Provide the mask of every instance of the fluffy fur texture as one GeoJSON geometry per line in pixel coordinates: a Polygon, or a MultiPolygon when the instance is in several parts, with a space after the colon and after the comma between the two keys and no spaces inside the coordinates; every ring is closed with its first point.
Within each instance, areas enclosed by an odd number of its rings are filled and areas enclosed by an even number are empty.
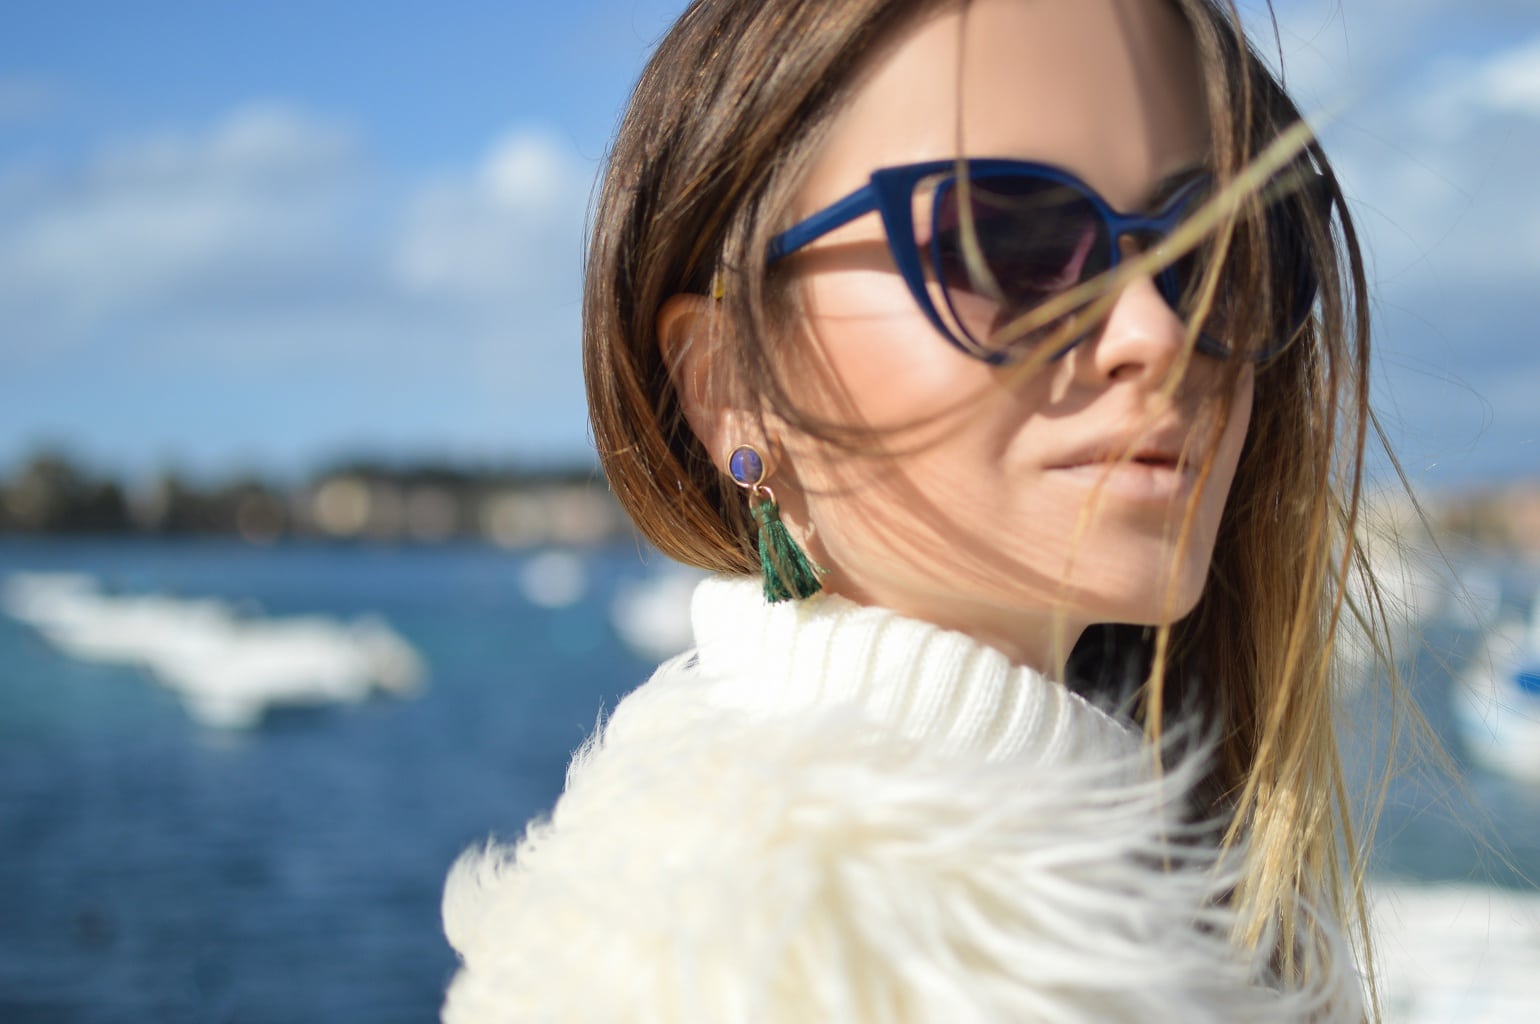
{"type": "MultiPolygon", "coordinates": [[[[576,755],[552,817],[533,825],[515,848],[491,845],[464,855],[451,872],[444,901],[446,932],[464,962],[443,1007],[446,1024],[515,1021],[737,1022],[1220,1021],[1358,1019],[1356,978],[1342,949],[1315,950],[1311,987],[1280,991],[1270,983],[1266,956],[1242,954],[1227,939],[1231,922],[1220,899],[1235,877],[1183,822],[1182,806],[1199,766],[1190,756],[1156,774],[1136,737],[1078,699],[1061,708],[1051,732],[1062,741],[995,757],[902,734],[861,701],[817,702],[767,713],[721,697],[735,688],[694,654],[665,664],[576,755]]],[[[829,635],[844,640],[870,617],[833,598],[810,616],[839,618],[829,635]]],[[[942,644],[971,641],[882,613],[881,628],[923,632],[942,644]]],[[[1034,676],[1044,700],[1062,698],[1062,689],[1034,676]]],[[[793,611],[796,632],[806,633],[809,615],[793,611]]]]}

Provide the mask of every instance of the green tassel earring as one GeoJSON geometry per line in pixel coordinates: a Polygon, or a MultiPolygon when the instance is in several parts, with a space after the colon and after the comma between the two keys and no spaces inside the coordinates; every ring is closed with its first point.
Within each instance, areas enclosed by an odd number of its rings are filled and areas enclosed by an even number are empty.
{"type": "Polygon", "coordinates": [[[749,492],[753,515],[758,525],[758,545],[766,601],[773,603],[805,598],[817,593],[822,587],[820,578],[824,570],[812,562],[798,545],[780,518],[774,494],[763,482],[766,475],[764,461],[756,449],[749,445],[739,445],[729,456],[729,471],[735,482],[749,492]]]}

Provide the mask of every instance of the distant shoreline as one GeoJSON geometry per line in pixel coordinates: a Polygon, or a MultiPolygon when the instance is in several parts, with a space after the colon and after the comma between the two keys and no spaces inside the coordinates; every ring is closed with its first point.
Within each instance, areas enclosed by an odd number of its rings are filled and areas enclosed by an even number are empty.
{"type": "Polygon", "coordinates": [[[65,456],[49,453],[33,457],[10,480],[0,480],[0,536],[99,537],[231,537],[257,544],[292,539],[422,544],[474,539],[510,548],[555,544],[582,546],[632,536],[631,528],[595,467],[470,469],[448,464],[419,463],[402,465],[363,460],[332,466],[291,487],[249,477],[211,485],[192,484],[169,472],[147,486],[132,488],[110,477],[92,473],[65,456]]]}

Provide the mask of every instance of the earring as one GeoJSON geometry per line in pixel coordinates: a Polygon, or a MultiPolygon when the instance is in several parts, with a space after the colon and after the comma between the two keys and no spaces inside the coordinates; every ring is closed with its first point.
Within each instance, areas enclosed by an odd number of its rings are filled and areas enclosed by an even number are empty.
{"type": "Polygon", "coordinates": [[[773,492],[764,483],[767,474],[764,459],[752,445],[739,445],[730,454],[728,465],[733,481],[748,492],[752,513],[758,525],[758,545],[766,601],[773,603],[809,597],[821,590],[820,576],[826,571],[812,562],[797,544],[781,519],[773,492]]]}

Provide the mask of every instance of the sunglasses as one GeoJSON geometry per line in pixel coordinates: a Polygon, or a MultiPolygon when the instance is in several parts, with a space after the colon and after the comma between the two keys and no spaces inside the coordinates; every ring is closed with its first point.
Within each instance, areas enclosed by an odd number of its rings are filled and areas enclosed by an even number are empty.
{"type": "MultiPolygon", "coordinates": [[[[766,259],[772,264],[868,212],[879,211],[895,265],[920,309],[940,333],[963,352],[992,364],[1010,363],[1044,340],[1061,337],[1065,317],[1024,334],[1010,326],[1049,300],[1118,266],[1124,256],[1122,239],[1131,239],[1142,251],[1157,247],[1211,195],[1212,179],[1200,173],[1180,182],[1149,214],[1122,213],[1073,173],[1049,165],[1002,159],[950,159],[875,170],[866,185],[779,234],[770,243],[766,259]]],[[[1259,362],[1275,356],[1299,335],[1312,314],[1318,287],[1311,252],[1301,228],[1301,202],[1323,190],[1309,186],[1266,204],[1264,232],[1273,276],[1261,322],[1270,326],[1263,341],[1247,343],[1240,355],[1259,362]]],[[[1208,245],[1201,245],[1156,272],[1153,283],[1172,310],[1185,319],[1190,318],[1211,259],[1208,245]]],[[[1257,331],[1230,331],[1226,281],[1221,278],[1197,341],[1197,350],[1222,360],[1238,353],[1228,336],[1257,331]]],[[[1084,338],[1064,344],[1055,359],[1084,338]]],[[[1254,310],[1248,309],[1248,323],[1256,323],[1254,310]]]]}

